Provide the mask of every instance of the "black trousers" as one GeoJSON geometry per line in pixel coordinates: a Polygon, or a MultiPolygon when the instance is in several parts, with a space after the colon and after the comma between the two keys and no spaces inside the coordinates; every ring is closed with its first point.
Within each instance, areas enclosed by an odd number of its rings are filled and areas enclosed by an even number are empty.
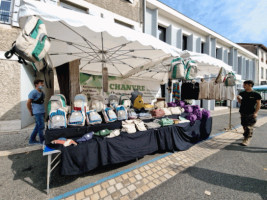
{"type": "Polygon", "coordinates": [[[254,116],[254,114],[247,114],[241,113],[241,125],[242,125],[244,130],[244,134],[243,134],[245,138],[249,138],[252,137],[254,129],[254,127],[256,123],[257,119],[254,116]]]}

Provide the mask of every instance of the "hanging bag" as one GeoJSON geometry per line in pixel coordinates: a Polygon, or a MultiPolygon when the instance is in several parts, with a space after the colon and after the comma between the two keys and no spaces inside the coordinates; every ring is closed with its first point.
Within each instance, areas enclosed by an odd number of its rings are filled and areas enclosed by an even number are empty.
{"type": "Polygon", "coordinates": [[[192,60],[189,60],[187,63],[185,69],[186,67],[185,79],[188,80],[194,79],[197,75],[198,71],[196,62],[192,60]]]}
{"type": "Polygon", "coordinates": [[[14,54],[18,56],[19,60],[20,63],[24,63],[25,65],[26,61],[25,60],[29,61],[33,63],[39,62],[45,57],[47,53],[50,48],[50,43],[44,23],[38,18],[34,16],[30,16],[32,17],[29,17],[23,29],[16,40],[13,44],[13,46],[11,50],[5,53],[5,57],[8,59],[12,57],[13,55],[14,54]]]}
{"type": "Polygon", "coordinates": [[[171,67],[169,73],[169,78],[172,79],[183,79],[185,76],[185,68],[183,58],[176,58],[171,61],[171,67]]]}
{"type": "Polygon", "coordinates": [[[227,86],[235,86],[236,84],[236,77],[234,73],[233,72],[229,72],[226,76],[224,82],[226,87],[227,86]]]}
{"type": "Polygon", "coordinates": [[[218,83],[222,83],[223,81],[223,76],[222,75],[223,71],[223,67],[221,67],[217,76],[215,80],[216,85],[218,83]]]}

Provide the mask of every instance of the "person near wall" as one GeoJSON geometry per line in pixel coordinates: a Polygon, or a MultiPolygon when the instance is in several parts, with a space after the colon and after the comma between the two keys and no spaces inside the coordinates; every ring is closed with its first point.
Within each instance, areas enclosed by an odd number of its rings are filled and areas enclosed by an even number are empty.
{"type": "Polygon", "coordinates": [[[42,144],[44,141],[44,137],[43,132],[45,127],[44,122],[45,109],[44,102],[45,95],[43,91],[42,90],[44,86],[44,81],[42,80],[35,80],[34,83],[35,89],[30,92],[28,96],[27,107],[32,117],[33,115],[35,119],[35,127],[30,137],[29,142],[30,145],[38,144],[42,144]],[[38,132],[39,138],[39,143],[36,139],[37,134],[38,132]]]}
{"type": "Polygon", "coordinates": [[[243,87],[246,91],[241,91],[237,97],[238,102],[241,104],[239,112],[240,112],[241,116],[241,125],[243,126],[244,132],[244,139],[241,145],[245,146],[249,145],[251,138],[252,138],[254,126],[256,122],[259,109],[260,109],[261,103],[261,95],[253,90],[254,82],[250,80],[248,80],[243,83],[243,87]]]}

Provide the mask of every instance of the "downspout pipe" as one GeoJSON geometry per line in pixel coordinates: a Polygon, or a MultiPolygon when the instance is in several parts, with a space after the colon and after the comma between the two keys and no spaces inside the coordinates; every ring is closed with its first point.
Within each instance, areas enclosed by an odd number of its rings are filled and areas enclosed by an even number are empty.
{"type": "Polygon", "coordinates": [[[145,33],[145,22],[146,8],[146,0],[143,0],[143,33],[145,33]]]}

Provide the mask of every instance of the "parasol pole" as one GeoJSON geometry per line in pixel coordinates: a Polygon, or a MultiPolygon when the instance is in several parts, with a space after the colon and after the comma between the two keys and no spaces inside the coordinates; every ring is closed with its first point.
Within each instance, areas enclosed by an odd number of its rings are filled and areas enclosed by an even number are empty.
{"type": "Polygon", "coordinates": [[[101,64],[102,62],[102,94],[104,97],[104,92],[107,92],[106,89],[107,91],[107,87],[106,87],[108,79],[108,72],[106,66],[105,54],[104,47],[103,36],[103,32],[101,32],[101,38],[102,50],[101,48],[102,59],[101,64]],[[106,77],[106,81],[105,79],[106,77]]]}

